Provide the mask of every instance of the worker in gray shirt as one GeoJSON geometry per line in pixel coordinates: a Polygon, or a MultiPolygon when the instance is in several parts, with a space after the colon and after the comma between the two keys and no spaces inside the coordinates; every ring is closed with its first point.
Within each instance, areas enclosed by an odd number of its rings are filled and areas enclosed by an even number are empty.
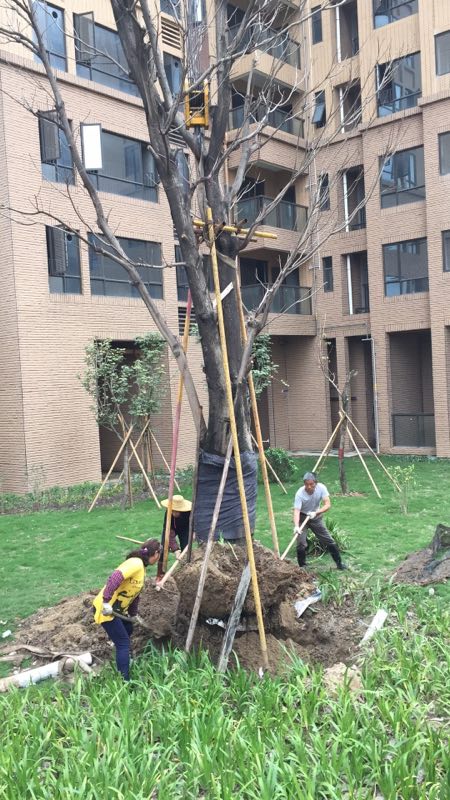
{"type": "Polygon", "coordinates": [[[303,477],[304,487],[300,487],[295,496],[294,507],[294,534],[297,534],[297,558],[299,566],[303,567],[306,562],[307,536],[307,528],[311,529],[323,547],[329,551],[339,570],[344,570],[346,566],[342,561],[339,549],[325,525],[322,516],[332,507],[328,491],[325,485],[317,481],[316,475],[312,472],[307,472],[303,477]],[[305,525],[300,532],[300,526],[307,520],[305,525]]]}

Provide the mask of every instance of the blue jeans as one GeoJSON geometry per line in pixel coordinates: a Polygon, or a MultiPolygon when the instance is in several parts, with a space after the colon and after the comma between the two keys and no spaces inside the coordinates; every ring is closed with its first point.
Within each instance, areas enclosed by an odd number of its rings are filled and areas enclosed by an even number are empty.
{"type": "Polygon", "coordinates": [[[132,621],[124,621],[118,618],[115,618],[111,621],[101,623],[108,636],[112,641],[116,648],[116,663],[118,671],[121,673],[125,681],[129,681],[130,643],[130,639],[133,629],[132,621]]]}

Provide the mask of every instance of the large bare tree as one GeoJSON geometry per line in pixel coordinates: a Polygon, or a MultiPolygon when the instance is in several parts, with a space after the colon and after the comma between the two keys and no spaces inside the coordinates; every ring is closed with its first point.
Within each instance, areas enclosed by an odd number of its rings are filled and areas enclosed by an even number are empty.
{"type": "MultiPolygon", "coordinates": [[[[253,340],[265,325],[272,301],[287,275],[313,258],[323,242],[344,224],[336,217],[321,234],[316,226],[323,201],[323,185],[310,177],[317,150],[331,144],[342,131],[337,121],[340,109],[330,109],[326,125],[312,129],[314,136],[307,145],[301,133],[289,177],[274,198],[264,203],[243,234],[223,230],[224,225],[237,220],[236,209],[245,189],[252,155],[294,119],[311,118],[316,102],[307,61],[302,54],[302,70],[298,58],[305,23],[311,22],[302,0],[295,9],[269,0],[248,0],[231,19],[227,0],[213,0],[205,7],[201,0],[173,0],[172,12],[179,28],[182,53],[180,81],[176,89],[167,77],[161,45],[161,13],[147,0],[110,0],[128,70],[127,77],[137,85],[147,121],[149,149],[153,157],[157,175],[167,197],[190,288],[198,326],[208,393],[208,418],[205,424],[188,364],[178,338],[169,328],[155,301],[150,296],[133,261],[127,256],[108,220],[108,214],[81,153],[77,137],[67,117],[63,92],[50,62],[42,19],[42,5],[29,0],[3,0],[2,7],[8,12],[0,29],[1,40],[21,44],[41,60],[53,101],[53,122],[63,130],[71,150],[73,162],[94,210],[91,230],[97,233],[93,247],[121,264],[138,290],[157,327],[166,340],[185,379],[186,390],[203,451],[224,457],[230,435],[224,371],[215,309],[202,256],[208,237],[193,221],[206,218],[207,206],[212,210],[222,289],[236,282],[236,257],[247,247],[259,225],[270,216],[300,179],[309,181],[310,198],[308,218],[299,226],[295,247],[281,258],[278,276],[264,292],[258,307],[247,315],[248,342],[245,347],[240,333],[236,291],[230,291],[222,303],[241,452],[252,451],[248,396],[242,376],[248,367],[253,340]],[[209,127],[205,130],[197,129],[185,112],[185,98],[209,86],[209,127]],[[276,77],[286,60],[297,67],[295,84],[288,90],[276,77]],[[232,97],[240,93],[241,119],[232,136],[228,132],[232,97]],[[251,61],[244,84],[236,84],[233,70],[239,59],[246,57],[251,61]],[[257,67],[262,52],[273,56],[271,72],[262,80],[257,67]],[[231,179],[226,167],[232,154],[236,162],[231,179]]],[[[73,33],[76,46],[88,59],[99,54],[91,40],[88,25],[73,33]]],[[[35,213],[68,227],[67,222],[36,201],[35,213]]],[[[348,105],[347,113],[359,120],[360,110],[348,105]]]]}

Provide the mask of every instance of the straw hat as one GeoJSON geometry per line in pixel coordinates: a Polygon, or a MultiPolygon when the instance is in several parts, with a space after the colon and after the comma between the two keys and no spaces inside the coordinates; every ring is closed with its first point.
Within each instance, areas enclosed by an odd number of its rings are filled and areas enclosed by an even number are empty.
{"type": "MultiPolygon", "coordinates": [[[[173,495],[172,502],[172,510],[175,511],[185,512],[186,511],[191,511],[192,504],[188,499],[184,499],[182,495],[173,495]]],[[[161,505],[167,509],[169,502],[168,498],[161,501],[161,505]]]]}

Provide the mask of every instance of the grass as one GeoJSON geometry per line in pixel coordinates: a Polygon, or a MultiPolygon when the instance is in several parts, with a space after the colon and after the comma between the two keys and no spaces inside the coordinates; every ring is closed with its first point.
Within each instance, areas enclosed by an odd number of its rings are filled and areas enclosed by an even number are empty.
{"type": "MultiPolygon", "coordinates": [[[[396,497],[385,476],[374,470],[383,500],[377,500],[359,463],[347,460],[350,488],[363,496],[339,497],[336,460],[329,458],[321,475],[332,495],[331,518],[348,535],[350,572],[336,573],[328,556],[315,561],[329,590],[336,595],[352,587],[363,612],[371,613],[381,604],[389,610],[389,625],[377,636],[362,663],[364,694],[360,701],[344,686],[335,700],[325,690],[320,670],[294,661],[284,677],[259,679],[239,669],[219,677],[205,655],[150,651],[135,664],[136,691],[130,693],[110,668],[95,680],[77,679],[73,688],[49,682],[0,697],[3,725],[0,758],[0,800],[69,800],[80,797],[84,800],[192,800],[267,800],[450,800],[450,785],[449,586],[438,586],[432,597],[426,589],[391,586],[384,578],[409,552],[429,544],[437,522],[445,522],[446,492],[450,476],[450,461],[415,461],[417,487],[407,516],[400,513],[396,497]]],[[[99,586],[127,549],[115,536],[116,532],[136,539],[160,534],[163,516],[149,501],[125,512],[115,508],[98,508],[91,515],[78,511],[46,512],[3,518],[0,542],[1,581],[3,590],[1,618],[11,629],[13,620],[66,596],[99,586]]],[[[285,546],[292,535],[292,500],[302,472],[312,466],[311,459],[298,459],[296,477],[289,483],[287,496],[274,486],[273,497],[281,546],[285,546]]],[[[259,492],[256,537],[270,544],[263,493],[259,492]]]]}

